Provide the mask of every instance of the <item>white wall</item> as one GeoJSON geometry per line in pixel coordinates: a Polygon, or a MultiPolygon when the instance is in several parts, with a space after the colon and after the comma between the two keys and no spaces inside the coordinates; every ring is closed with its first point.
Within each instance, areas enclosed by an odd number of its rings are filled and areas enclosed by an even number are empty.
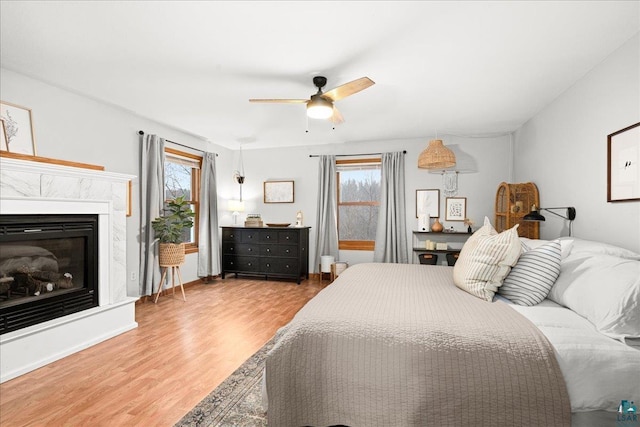
{"type": "MultiPolygon", "coordinates": [[[[106,171],[139,175],[140,141],[137,131],[142,130],[199,149],[218,153],[219,176],[230,176],[231,172],[228,165],[233,155],[231,151],[207,142],[188,134],[143,118],[134,113],[93,100],[5,69],[0,69],[0,91],[2,100],[32,109],[32,116],[38,156],[105,166],[106,171]]],[[[129,296],[138,296],[139,247],[138,243],[139,227],[139,185],[137,179],[133,187],[133,213],[127,220],[127,290],[129,296]],[[137,277],[131,281],[132,272],[137,277]]],[[[187,255],[186,263],[181,270],[185,282],[197,279],[196,270],[197,254],[187,255]]]]}
{"type": "MultiPolygon", "coordinates": [[[[640,121],[640,34],[636,35],[529,121],[515,135],[515,156],[514,161],[515,177],[518,182],[534,181],[538,186],[542,206],[574,206],[578,212],[574,223],[574,236],[581,238],[606,242],[640,252],[640,201],[607,203],[607,135],[640,121]]],[[[541,237],[549,239],[559,235],[564,224],[561,219],[548,214],[546,222],[541,225],[541,237]]]]}
{"type": "MultiPolygon", "coordinates": [[[[239,151],[231,151],[170,127],[143,118],[134,113],[82,96],[5,69],[0,69],[0,89],[3,100],[32,108],[38,155],[72,161],[102,165],[109,171],[139,175],[139,129],[195,148],[219,153],[217,167],[220,225],[232,225],[232,215],[227,210],[227,200],[238,197],[238,184],[232,179],[232,172],[239,167],[239,151]]],[[[433,136],[426,135],[420,139],[396,141],[384,141],[337,144],[323,146],[252,150],[249,143],[243,149],[246,181],[242,188],[247,210],[238,220],[241,225],[247,213],[260,212],[265,222],[294,222],[297,210],[303,211],[305,225],[311,225],[310,261],[314,258],[317,187],[317,158],[310,158],[309,154],[349,154],[405,150],[408,246],[411,252],[411,231],[416,229],[415,206],[415,189],[442,189],[442,176],[417,168],[417,157],[433,136]],[[264,180],[291,179],[295,181],[295,204],[264,204],[262,187],[264,180]]],[[[461,158],[467,158],[478,172],[459,175],[459,197],[467,197],[467,216],[480,225],[485,215],[493,218],[495,192],[500,182],[510,180],[510,136],[483,138],[466,138],[444,135],[438,135],[461,158]]],[[[130,296],[138,296],[138,280],[131,280],[131,273],[138,274],[139,262],[138,236],[139,232],[139,185],[136,180],[133,189],[133,215],[127,218],[127,266],[128,292],[130,296]]],[[[197,254],[189,254],[181,270],[185,282],[196,280],[197,254]]],[[[340,259],[353,263],[372,261],[373,253],[365,251],[342,251],[340,259]]],[[[444,223],[448,227],[452,225],[458,230],[464,230],[463,223],[444,223]]],[[[444,197],[441,193],[441,215],[444,216],[444,197]]]]}
{"type": "MultiPolygon", "coordinates": [[[[415,213],[415,189],[441,189],[440,213],[444,218],[444,200],[441,175],[417,168],[417,158],[432,137],[427,136],[415,140],[365,142],[276,149],[250,150],[248,145],[243,151],[246,180],[242,190],[247,212],[239,220],[243,221],[247,213],[261,213],[264,222],[295,222],[296,212],[300,210],[304,213],[304,225],[311,226],[310,263],[315,257],[315,242],[317,195],[318,158],[309,158],[309,154],[351,154],[385,152],[406,150],[405,165],[408,244],[411,258],[411,231],[417,228],[415,213]],[[263,186],[265,180],[295,180],[295,200],[293,204],[263,204],[263,186]]],[[[475,165],[477,172],[459,175],[459,197],[467,197],[467,216],[480,225],[485,215],[493,220],[495,193],[500,182],[509,180],[510,136],[483,138],[465,138],[443,135],[439,135],[445,144],[475,165]]],[[[341,251],[340,260],[351,263],[370,262],[373,258],[373,251],[341,251]]],[[[220,193],[221,197],[237,198],[239,188],[236,184],[231,186],[231,193],[220,193]]],[[[452,226],[461,231],[465,229],[462,222],[444,222],[446,227],[452,226]]],[[[221,225],[229,225],[233,221],[229,213],[221,219],[221,225]]],[[[230,175],[220,181],[233,181],[230,175]]],[[[233,168],[238,167],[237,156],[233,168]]],[[[311,272],[318,268],[311,265],[311,272]]]]}

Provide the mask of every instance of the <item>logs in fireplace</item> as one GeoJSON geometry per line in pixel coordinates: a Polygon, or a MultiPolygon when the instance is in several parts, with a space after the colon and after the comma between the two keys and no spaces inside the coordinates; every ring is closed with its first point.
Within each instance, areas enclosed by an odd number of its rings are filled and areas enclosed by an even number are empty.
{"type": "Polygon", "coordinates": [[[98,306],[98,215],[0,215],[0,334],[6,333],[98,306]]]}

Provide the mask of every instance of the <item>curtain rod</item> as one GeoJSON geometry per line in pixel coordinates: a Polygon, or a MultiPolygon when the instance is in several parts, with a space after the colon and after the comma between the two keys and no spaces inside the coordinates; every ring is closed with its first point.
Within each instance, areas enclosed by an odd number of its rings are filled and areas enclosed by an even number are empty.
{"type": "MultiPolygon", "coordinates": [[[[363,156],[380,155],[384,153],[362,153],[360,154],[339,154],[334,156],[339,157],[344,157],[359,156],[363,156]]],[[[321,155],[317,155],[314,154],[310,155],[308,156],[310,157],[318,157],[321,155]]],[[[406,150],[403,150],[402,153],[405,154],[406,154],[406,150]]]]}
{"type": "MultiPolygon", "coordinates": [[[[167,142],[187,148],[189,148],[189,149],[203,153],[205,152],[205,151],[198,149],[179,143],[169,140],[164,140],[167,142]]],[[[140,130],[139,130],[138,134],[140,135],[144,135],[145,133],[144,131],[140,130]]],[[[217,156],[215,157],[218,157],[218,153],[213,153],[217,156]]]]}

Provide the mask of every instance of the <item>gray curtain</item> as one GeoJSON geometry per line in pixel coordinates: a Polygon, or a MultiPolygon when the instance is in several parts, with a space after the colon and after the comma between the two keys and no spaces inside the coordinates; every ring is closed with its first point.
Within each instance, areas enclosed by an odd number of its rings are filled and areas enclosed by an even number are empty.
{"type": "Polygon", "coordinates": [[[199,221],[199,229],[198,262],[197,273],[199,277],[204,277],[217,275],[221,272],[220,261],[217,196],[215,153],[204,153],[201,174],[200,202],[199,221]]]}
{"type": "Polygon", "coordinates": [[[319,267],[322,255],[333,255],[337,261],[339,255],[338,244],[337,215],[336,167],[335,156],[325,155],[320,155],[319,160],[318,197],[316,228],[316,244],[313,271],[318,272],[319,267]]]}
{"type": "Polygon", "coordinates": [[[408,263],[406,228],[405,189],[405,178],[404,155],[401,151],[391,153],[383,153],[381,157],[381,196],[374,255],[374,262],[399,263],[408,263]]]}
{"type": "Polygon", "coordinates": [[[152,294],[154,290],[154,283],[160,283],[160,269],[158,261],[158,246],[155,242],[151,221],[160,215],[164,202],[164,167],[165,155],[164,150],[165,140],[154,135],[143,135],[141,139],[140,194],[140,251],[139,296],[147,296],[152,294]]]}

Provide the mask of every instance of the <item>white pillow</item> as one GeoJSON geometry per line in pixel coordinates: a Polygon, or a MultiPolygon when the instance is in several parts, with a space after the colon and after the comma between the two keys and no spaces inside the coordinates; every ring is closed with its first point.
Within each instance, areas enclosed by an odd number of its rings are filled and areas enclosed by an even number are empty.
{"type": "Polygon", "coordinates": [[[512,267],[517,261],[521,253],[521,243],[518,238],[517,229],[518,225],[499,234],[495,234],[495,230],[485,217],[485,225],[467,240],[454,267],[453,278],[457,287],[471,294],[487,301],[492,301],[493,297],[512,267]]]}
{"type": "Polygon", "coordinates": [[[555,240],[543,244],[524,252],[503,282],[502,286],[498,289],[498,293],[519,305],[532,306],[540,303],[546,298],[560,273],[561,251],[561,244],[559,240],[555,240]]]}
{"type": "MultiPolygon", "coordinates": [[[[560,239],[555,239],[560,241],[561,247],[561,258],[563,259],[567,257],[571,252],[573,246],[574,240],[570,238],[562,238],[560,239]]],[[[521,242],[522,242],[531,249],[535,249],[550,242],[549,240],[537,239],[531,239],[524,237],[520,237],[521,242]]]]}
{"type": "Polygon", "coordinates": [[[622,341],[640,338],[640,261],[632,260],[606,254],[594,254],[586,252],[571,253],[568,258],[561,262],[561,272],[548,297],[550,299],[568,308],[587,319],[603,334],[622,341]]]}
{"type": "MultiPolygon", "coordinates": [[[[640,254],[634,252],[630,250],[605,243],[574,238],[570,238],[573,240],[573,245],[572,252],[577,253],[604,254],[627,259],[636,260],[640,260],[640,254]]],[[[563,241],[568,238],[562,238],[559,240],[563,241]]]]}

